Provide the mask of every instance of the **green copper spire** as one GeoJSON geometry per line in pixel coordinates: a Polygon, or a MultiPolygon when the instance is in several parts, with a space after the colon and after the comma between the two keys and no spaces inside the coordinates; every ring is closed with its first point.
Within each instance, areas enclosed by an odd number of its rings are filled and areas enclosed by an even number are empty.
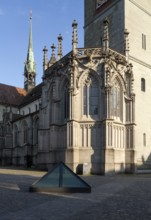
{"type": "Polygon", "coordinates": [[[28,47],[27,58],[25,62],[24,73],[24,78],[25,76],[24,83],[24,87],[26,90],[27,91],[31,90],[34,86],[35,88],[35,83],[36,69],[36,65],[34,59],[33,47],[32,40],[32,13],[30,13],[30,25],[29,40],[28,47]]]}
{"type": "Polygon", "coordinates": [[[29,40],[28,51],[27,55],[26,66],[28,71],[32,72],[36,72],[34,58],[33,48],[32,39],[32,15],[30,12],[30,25],[29,40]]]}

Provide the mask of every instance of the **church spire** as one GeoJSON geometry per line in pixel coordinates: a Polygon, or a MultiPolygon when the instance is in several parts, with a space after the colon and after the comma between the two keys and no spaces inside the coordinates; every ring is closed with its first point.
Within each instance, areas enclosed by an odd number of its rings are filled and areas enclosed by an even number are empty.
{"type": "Polygon", "coordinates": [[[24,73],[24,88],[27,92],[34,88],[35,86],[35,82],[36,70],[35,66],[36,66],[34,59],[33,47],[32,38],[32,14],[30,11],[30,24],[29,39],[27,55],[27,58],[25,62],[24,73]]]}

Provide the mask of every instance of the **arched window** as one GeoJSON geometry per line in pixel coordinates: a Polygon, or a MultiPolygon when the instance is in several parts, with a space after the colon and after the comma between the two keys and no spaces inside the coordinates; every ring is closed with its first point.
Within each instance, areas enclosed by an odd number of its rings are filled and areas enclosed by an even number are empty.
{"type": "Polygon", "coordinates": [[[89,114],[92,115],[97,115],[98,113],[98,85],[97,87],[96,83],[92,83],[94,84],[90,85],[89,90],[89,114]]]}
{"type": "Polygon", "coordinates": [[[34,128],[33,132],[34,136],[33,143],[36,144],[38,143],[38,131],[39,119],[38,118],[34,121],[34,125],[33,130],[34,128]]]}
{"type": "Polygon", "coordinates": [[[115,79],[114,84],[114,85],[112,89],[112,111],[113,117],[121,119],[122,115],[122,93],[120,85],[117,79],[116,81],[115,79]]]}
{"type": "Polygon", "coordinates": [[[17,146],[18,144],[18,128],[16,124],[14,127],[14,146],[17,146]]]}
{"type": "Polygon", "coordinates": [[[69,93],[67,85],[64,91],[64,117],[65,119],[69,118],[69,93]]]}
{"type": "Polygon", "coordinates": [[[90,78],[88,79],[86,84],[84,84],[83,89],[83,114],[86,115],[97,115],[98,113],[98,109],[99,93],[98,86],[96,82],[94,81],[92,81],[94,80],[90,78]]]}
{"type": "Polygon", "coordinates": [[[24,120],[23,127],[23,140],[24,144],[27,143],[28,143],[28,134],[29,136],[28,131],[28,127],[26,122],[24,120]]]}
{"type": "Polygon", "coordinates": [[[7,133],[8,134],[12,133],[11,132],[11,126],[9,122],[6,127],[7,133]]]}
{"type": "Polygon", "coordinates": [[[145,92],[146,88],[145,87],[145,79],[143,78],[141,78],[141,91],[145,92]]]}

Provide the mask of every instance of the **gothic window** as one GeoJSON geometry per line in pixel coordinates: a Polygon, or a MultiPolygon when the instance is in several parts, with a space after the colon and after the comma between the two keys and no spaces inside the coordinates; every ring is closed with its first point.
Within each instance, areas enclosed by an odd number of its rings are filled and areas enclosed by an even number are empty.
{"type": "Polygon", "coordinates": [[[98,88],[97,84],[90,79],[90,81],[86,84],[83,86],[83,114],[86,115],[97,115],[98,113],[98,105],[99,95],[98,88]]]}
{"type": "Polygon", "coordinates": [[[69,94],[68,87],[66,87],[64,91],[64,117],[65,119],[69,118],[69,94]]]}
{"type": "Polygon", "coordinates": [[[141,91],[145,92],[145,88],[146,90],[145,85],[145,79],[143,78],[141,78],[141,91]]]}
{"type": "Polygon", "coordinates": [[[24,122],[23,127],[23,140],[24,144],[27,143],[28,143],[28,127],[26,122],[24,122]]]}
{"type": "Polygon", "coordinates": [[[33,77],[32,74],[29,74],[29,81],[32,81],[33,77]]]}
{"type": "Polygon", "coordinates": [[[142,34],[142,49],[146,50],[146,35],[144,34],[142,34]]]}
{"type": "Polygon", "coordinates": [[[6,127],[7,133],[8,134],[12,133],[11,132],[11,125],[8,123],[6,127]]]}
{"type": "Polygon", "coordinates": [[[89,88],[89,114],[92,115],[97,115],[98,113],[98,89],[97,85],[93,83],[89,88]]]}
{"type": "Polygon", "coordinates": [[[33,132],[34,136],[34,142],[33,140],[34,144],[37,144],[38,142],[38,131],[39,119],[37,118],[34,122],[34,128],[33,132]]]}
{"type": "Polygon", "coordinates": [[[18,144],[18,128],[16,124],[14,127],[14,146],[17,146],[18,144]]]}
{"type": "Polygon", "coordinates": [[[121,116],[122,110],[122,102],[121,104],[122,98],[122,94],[120,85],[118,81],[116,79],[113,87],[112,90],[112,109],[113,117],[118,118],[120,119],[122,115],[121,116]]]}

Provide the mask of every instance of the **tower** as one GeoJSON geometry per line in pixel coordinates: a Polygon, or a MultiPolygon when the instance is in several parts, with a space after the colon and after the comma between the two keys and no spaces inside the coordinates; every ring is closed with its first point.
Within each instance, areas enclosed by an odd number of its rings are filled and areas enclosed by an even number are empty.
{"type": "Polygon", "coordinates": [[[123,47],[124,37],[123,33],[124,29],[124,4],[125,0],[94,0],[85,0],[85,27],[84,25],[85,33],[85,47],[101,47],[102,45],[103,33],[103,22],[106,17],[108,18],[109,22],[109,28],[110,34],[109,32],[110,40],[110,48],[115,49],[119,52],[123,53],[123,47]]]}
{"type": "Polygon", "coordinates": [[[28,92],[34,88],[35,86],[36,69],[35,67],[36,65],[34,59],[33,47],[32,38],[32,14],[30,14],[30,25],[29,40],[27,56],[27,58],[25,62],[24,71],[24,89],[28,92]]]}
{"type": "MultiPolygon", "coordinates": [[[[148,167],[150,159],[151,143],[151,114],[150,116],[151,108],[151,62],[150,64],[151,56],[151,36],[149,27],[151,26],[151,7],[150,0],[85,0],[85,47],[101,47],[103,40],[103,22],[106,17],[109,21],[109,48],[127,56],[128,54],[128,61],[133,67],[134,84],[133,86],[135,95],[133,97],[135,104],[135,109],[133,113],[135,117],[134,123],[136,124],[134,134],[126,128],[126,132],[130,134],[124,140],[127,144],[131,135],[134,143],[134,152],[136,152],[134,160],[138,167],[143,167],[146,163],[148,167]],[[125,43],[128,39],[129,43],[129,46],[125,47],[125,43]]],[[[126,118],[126,123],[131,119],[126,118]]]]}

